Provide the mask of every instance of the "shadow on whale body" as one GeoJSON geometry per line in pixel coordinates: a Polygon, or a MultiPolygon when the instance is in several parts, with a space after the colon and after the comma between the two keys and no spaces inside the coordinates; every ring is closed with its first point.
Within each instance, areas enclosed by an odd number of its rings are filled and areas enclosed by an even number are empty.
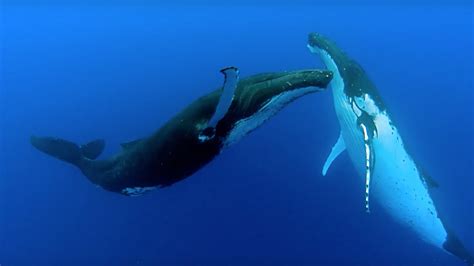
{"type": "Polygon", "coordinates": [[[310,33],[308,41],[308,47],[312,53],[317,54],[329,70],[333,71],[333,78],[330,85],[333,96],[334,105],[341,129],[340,136],[329,155],[323,167],[323,175],[325,175],[329,167],[339,154],[346,150],[360,176],[365,177],[365,207],[369,212],[369,192],[380,204],[397,222],[414,230],[421,239],[458,257],[470,265],[474,265],[474,258],[451,230],[447,226],[431,196],[430,192],[438,186],[419,166],[406,149],[399,132],[377,90],[362,67],[345,53],[332,41],[320,34],[310,33]]]}
{"type": "Polygon", "coordinates": [[[166,123],[151,136],[122,144],[122,151],[108,159],[96,160],[104,148],[104,140],[96,140],[81,146],[69,141],[57,138],[32,136],[30,140],[32,145],[41,151],[56,158],[77,166],[89,180],[107,190],[129,196],[135,196],[158,187],[166,187],[191,175],[209,162],[226,147],[234,143],[256,128],[291,102],[307,94],[322,91],[332,79],[332,72],[323,70],[306,70],[259,74],[239,80],[237,68],[227,68],[222,71],[226,78],[223,88],[212,92],[196,100],[166,123]]]}

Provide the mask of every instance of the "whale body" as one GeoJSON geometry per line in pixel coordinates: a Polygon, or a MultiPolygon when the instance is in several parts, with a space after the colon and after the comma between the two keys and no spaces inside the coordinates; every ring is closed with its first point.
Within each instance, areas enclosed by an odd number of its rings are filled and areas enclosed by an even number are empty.
{"type": "Polygon", "coordinates": [[[167,187],[193,174],[209,162],[225,148],[237,142],[244,136],[256,128],[291,102],[305,95],[324,90],[332,78],[332,72],[324,70],[305,70],[260,74],[239,80],[237,68],[227,68],[221,72],[227,76],[223,88],[214,91],[196,100],[166,123],[152,135],[147,137],[122,144],[122,151],[108,159],[97,160],[105,145],[103,140],[96,140],[82,146],[69,141],[53,137],[31,137],[30,141],[33,146],[45,153],[78,167],[89,180],[107,190],[129,196],[136,196],[159,187],[167,187]]]}
{"type": "Polygon", "coordinates": [[[447,226],[442,219],[429,192],[438,185],[422,169],[415,161],[405,147],[401,136],[376,88],[360,65],[346,54],[333,42],[320,34],[310,33],[308,43],[308,47],[312,53],[317,54],[329,70],[333,72],[334,77],[330,84],[336,113],[341,129],[340,135],[323,168],[324,176],[334,159],[346,149],[359,175],[365,179],[365,209],[370,212],[369,202],[372,197],[397,221],[417,233],[423,240],[448,252],[460,258],[467,263],[474,264],[474,259],[455,235],[447,226]]]}

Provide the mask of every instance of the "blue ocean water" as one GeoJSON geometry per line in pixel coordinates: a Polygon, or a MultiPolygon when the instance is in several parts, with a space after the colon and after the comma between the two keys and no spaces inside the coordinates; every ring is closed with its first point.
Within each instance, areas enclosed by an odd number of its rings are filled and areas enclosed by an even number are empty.
{"type": "Polygon", "coordinates": [[[100,137],[108,141],[103,159],[119,151],[121,143],[151,134],[172,116],[198,97],[222,85],[221,67],[231,65],[239,66],[242,77],[262,72],[322,67],[322,63],[306,49],[307,33],[316,31],[334,40],[363,66],[377,86],[412,154],[440,185],[433,198],[469,251],[474,251],[474,170],[473,13],[471,4],[441,5],[348,5],[233,4],[200,6],[188,3],[181,5],[47,5],[3,5],[1,33],[0,142],[0,265],[9,265],[464,265],[459,259],[425,243],[409,230],[395,223],[374,201],[371,214],[366,214],[363,205],[364,185],[345,153],[341,155],[324,178],[319,172],[339,133],[330,91],[313,94],[299,99],[191,177],[170,187],[135,198],[125,197],[96,188],[75,168],[38,152],[29,143],[30,135],[52,135],[82,143],[100,137]]]}

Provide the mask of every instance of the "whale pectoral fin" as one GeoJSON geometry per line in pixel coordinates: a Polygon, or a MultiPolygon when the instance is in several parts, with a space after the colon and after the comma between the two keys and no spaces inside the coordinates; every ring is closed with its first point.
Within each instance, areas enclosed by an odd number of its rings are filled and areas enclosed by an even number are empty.
{"type": "Polygon", "coordinates": [[[365,156],[365,165],[366,169],[365,180],[365,208],[367,213],[371,212],[370,211],[369,203],[370,189],[371,180],[373,172],[374,160],[374,154],[372,146],[371,138],[369,138],[369,133],[368,135],[367,127],[363,124],[359,124],[362,129],[363,134],[364,138],[365,156]]]}
{"type": "Polygon", "coordinates": [[[208,123],[208,127],[212,127],[214,128],[217,124],[226,114],[231,105],[239,79],[239,70],[235,67],[226,67],[220,71],[225,77],[222,92],[218,103],[215,111],[208,123]]]}
{"type": "Polygon", "coordinates": [[[370,211],[369,202],[370,189],[370,185],[371,181],[372,173],[370,166],[370,154],[371,153],[367,154],[367,149],[371,150],[366,145],[366,166],[365,185],[365,208],[367,213],[371,212],[370,211]]]}
{"type": "Polygon", "coordinates": [[[221,94],[213,116],[210,119],[207,124],[207,127],[202,130],[198,136],[199,141],[203,142],[212,139],[215,135],[215,128],[220,120],[225,116],[232,103],[237,85],[239,81],[239,70],[235,67],[227,67],[220,70],[220,71],[225,77],[223,86],[221,94]]]}
{"type": "Polygon", "coordinates": [[[333,147],[323,167],[322,171],[322,175],[325,176],[328,170],[332,163],[346,148],[345,143],[342,136],[342,132],[341,132],[336,143],[333,147]]]}
{"type": "Polygon", "coordinates": [[[121,145],[121,146],[124,150],[129,149],[133,147],[142,141],[142,139],[138,139],[136,140],[135,140],[128,142],[119,144],[121,145]]]}

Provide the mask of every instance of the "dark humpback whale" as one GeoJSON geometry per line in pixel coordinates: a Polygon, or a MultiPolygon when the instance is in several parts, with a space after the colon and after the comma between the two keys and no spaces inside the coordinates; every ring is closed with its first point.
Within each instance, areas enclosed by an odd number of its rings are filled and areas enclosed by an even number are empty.
{"type": "Polygon", "coordinates": [[[343,52],[336,44],[320,34],[313,33],[309,35],[308,47],[311,52],[318,54],[328,69],[332,71],[334,76],[331,85],[335,109],[341,129],[340,135],[324,165],[323,170],[324,176],[335,158],[346,149],[360,177],[365,178],[365,207],[369,212],[369,191],[378,202],[395,220],[416,232],[421,239],[450,253],[473,265],[474,259],[455,235],[446,225],[430,194],[437,185],[420,167],[406,149],[398,130],[376,88],[360,65],[343,52]]]}
{"type": "Polygon", "coordinates": [[[238,69],[230,67],[222,70],[225,80],[223,88],[212,92],[196,100],[166,123],[151,136],[122,144],[122,151],[108,159],[96,160],[104,148],[104,140],[96,140],[81,146],[69,141],[52,137],[41,137],[31,136],[30,143],[40,151],[77,166],[89,180],[107,190],[134,197],[157,187],[166,187],[191,175],[208,163],[226,147],[236,142],[294,100],[310,93],[321,91],[327,86],[332,77],[332,72],[323,70],[306,70],[259,74],[238,81],[238,69]]]}

